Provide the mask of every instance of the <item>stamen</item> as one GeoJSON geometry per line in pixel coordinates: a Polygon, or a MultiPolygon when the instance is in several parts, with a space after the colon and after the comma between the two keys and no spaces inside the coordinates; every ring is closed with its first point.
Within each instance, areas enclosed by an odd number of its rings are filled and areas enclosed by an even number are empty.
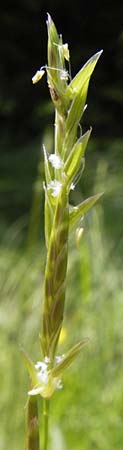
{"type": "Polygon", "coordinates": [[[57,364],[63,361],[63,360],[65,356],[64,353],[63,355],[57,356],[55,358],[57,364]]]}
{"type": "Polygon", "coordinates": [[[63,162],[59,156],[54,154],[50,154],[49,159],[50,162],[55,169],[59,169],[63,167],[63,162]]]}
{"type": "Polygon", "coordinates": [[[35,84],[39,81],[40,81],[43,76],[45,72],[44,70],[40,69],[41,70],[37,70],[37,71],[33,77],[32,78],[32,83],[35,84]]]}
{"type": "Polygon", "coordinates": [[[70,57],[68,45],[67,43],[63,44],[58,44],[54,42],[53,44],[58,47],[60,55],[60,58],[62,53],[63,55],[63,56],[68,62],[70,58],[70,57]]]}
{"type": "Polygon", "coordinates": [[[62,183],[56,180],[53,180],[48,184],[47,189],[52,191],[52,195],[53,197],[57,197],[59,195],[62,185],[62,183]]]}
{"type": "Polygon", "coordinates": [[[60,78],[66,80],[68,80],[69,76],[69,74],[67,70],[60,68],[58,68],[50,66],[44,65],[46,66],[41,66],[40,71],[37,72],[43,72],[42,68],[43,69],[48,70],[46,69],[54,70],[60,72],[60,78]]]}

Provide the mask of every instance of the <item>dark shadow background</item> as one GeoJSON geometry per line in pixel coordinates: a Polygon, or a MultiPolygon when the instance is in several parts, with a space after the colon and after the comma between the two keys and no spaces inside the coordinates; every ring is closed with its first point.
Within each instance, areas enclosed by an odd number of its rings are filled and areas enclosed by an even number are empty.
{"type": "MultiPolygon", "coordinates": [[[[46,62],[46,48],[47,40],[45,23],[46,19],[46,11],[49,11],[57,25],[57,29],[63,34],[65,42],[69,42],[72,58],[72,73],[76,72],[77,68],[81,66],[93,53],[102,48],[104,49],[104,53],[103,58],[97,72],[94,76],[93,84],[90,95],[93,99],[92,109],[94,116],[95,133],[101,135],[120,135],[122,128],[122,100],[123,96],[122,91],[123,65],[123,7],[122,2],[113,3],[112,1],[94,2],[85,2],[77,1],[72,4],[70,1],[47,2],[39,1],[29,1],[25,0],[16,2],[6,2],[2,4],[1,19],[1,30],[0,49],[2,69],[1,74],[1,94],[0,117],[3,132],[10,134],[13,140],[19,139],[20,144],[40,133],[46,119],[42,119],[42,123],[36,119],[36,109],[41,108],[41,105],[49,95],[45,83],[35,88],[31,85],[31,78],[36,69],[46,62]],[[100,115],[100,120],[96,117],[100,115]]],[[[93,116],[90,110],[91,121],[93,116]]]]}
{"type": "Polygon", "coordinates": [[[0,83],[0,132],[1,150],[0,154],[1,176],[1,198],[0,203],[3,223],[12,221],[24,214],[31,208],[31,187],[35,179],[39,154],[38,151],[44,131],[47,127],[51,127],[53,122],[53,111],[49,96],[46,80],[33,87],[31,79],[36,70],[46,63],[47,53],[46,13],[49,12],[56,24],[58,30],[63,36],[64,42],[68,42],[71,53],[72,76],[76,73],[91,55],[102,48],[104,52],[93,75],[89,90],[88,101],[88,109],[84,119],[84,127],[93,126],[93,137],[98,138],[98,151],[102,153],[105,149],[105,141],[122,138],[123,68],[123,1],[113,2],[109,0],[84,2],[78,0],[74,2],[62,0],[56,1],[22,0],[17,2],[5,0],[1,6],[0,29],[0,55],[1,60],[0,83]]]}

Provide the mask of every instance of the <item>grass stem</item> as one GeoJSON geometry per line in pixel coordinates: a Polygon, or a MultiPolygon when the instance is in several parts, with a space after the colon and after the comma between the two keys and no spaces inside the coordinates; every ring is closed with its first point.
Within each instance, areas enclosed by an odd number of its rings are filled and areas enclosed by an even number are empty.
{"type": "Polygon", "coordinates": [[[44,430],[44,441],[43,450],[47,450],[48,446],[48,433],[49,417],[49,401],[48,399],[44,399],[43,410],[43,414],[44,430]]]}

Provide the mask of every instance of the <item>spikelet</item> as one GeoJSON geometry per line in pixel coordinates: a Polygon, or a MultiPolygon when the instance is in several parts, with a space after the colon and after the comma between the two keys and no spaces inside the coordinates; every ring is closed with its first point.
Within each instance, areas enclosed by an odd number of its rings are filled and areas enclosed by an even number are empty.
{"type": "Polygon", "coordinates": [[[58,194],[56,201],[55,213],[50,236],[46,267],[45,276],[45,296],[43,308],[43,327],[41,335],[41,342],[44,356],[48,356],[52,360],[61,330],[63,318],[64,306],[65,299],[67,262],[68,250],[68,241],[69,219],[68,199],[66,183],[64,179],[60,186],[60,191],[58,194]]]}

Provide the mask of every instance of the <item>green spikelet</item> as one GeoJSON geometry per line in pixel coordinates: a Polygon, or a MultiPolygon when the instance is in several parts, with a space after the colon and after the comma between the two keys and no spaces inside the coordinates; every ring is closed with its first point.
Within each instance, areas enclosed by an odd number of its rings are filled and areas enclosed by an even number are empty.
{"type": "Polygon", "coordinates": [[[58,340],[62,324],[64,307],[65,297],[65,286],[67,265],[68,245],[69,214],[68,203],[68,195],[66,189],[66,184],[64,180],[57,199],[53,224],[50,237],[48,254],[47,259],[45,275],[45,296],[43,308],[43,328],[41,338],[42,347],[44,356],[48,356],[52,360],[58,340]]]}
{"type": "Polygon", "coordinates": [[[62,41],[62,37],[58,35],[56,28],[49,14],[48,15],[47,23],[48,35],[48,61],[47,72],[48,84],[52,100],[56,109],[57,109],[60,114],[60,115],[65,116],[67,108],[67,98],[65,98],[65,92],[67,85],[67,80],[68,76],[65,67],[64,61],[65,61],[63,48],[62,41]]]}

